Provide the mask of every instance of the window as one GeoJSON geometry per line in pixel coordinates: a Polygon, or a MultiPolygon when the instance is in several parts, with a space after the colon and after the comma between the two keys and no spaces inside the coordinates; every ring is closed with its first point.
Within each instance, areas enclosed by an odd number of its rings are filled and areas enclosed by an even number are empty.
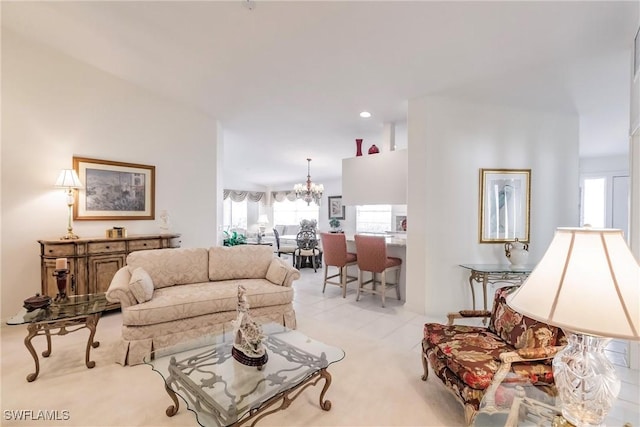
{"type": "Polygon", "coordinates": [[[280,202],[275,201],[273,204],[274,220],[274,225],[288,225],[299,224],[302,219],[316,220],[318,223],[319,217],[319,206],[313,202],[309,206],[302,200],[298,200],[293,201],[287,200],[280,202]]]}
{"type": "Polygon", "coordinates": [[[241,228],[247,230],[247,199],[240,202],[235,202],[228,198],[224,200],[223,207],[223,223],[225,230],[241,228]]]}
{"type": "Polygon", "coordinates": [[[585,178],[583,186],[583,212],[582,224],[588,224],[595,228],[605,228],[606,202],[606,178],[602,177],[598,177],[596,178],[585,178]]]}
{"type": "Polygon", "coordinates": [[[356,232],[359,233],[363,232],[380,233],[384,233],[394,229],[392,226],[392,205],[362,205],[356,207],[356,232]]]}

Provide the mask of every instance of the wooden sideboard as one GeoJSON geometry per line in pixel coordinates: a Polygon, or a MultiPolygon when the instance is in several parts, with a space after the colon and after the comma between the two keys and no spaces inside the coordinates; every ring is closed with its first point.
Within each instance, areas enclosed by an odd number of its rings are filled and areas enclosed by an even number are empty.
{"type": "MultiPolygon", "coordinates": [[[[158,234],[156,235],[134,235],[122,238],[83,238],[72,240],[38,240],[41,252],[41,293],[55,298],[58,292],[54,273],[57,258],[67,258],[68,267],[70,271],[71,279],[67,287],[67,295],[79,295],[91,293],[106,292],[116,271],[125,265],[127,255],[133,251],[153,249],[176,248],[181,246],[180,234],[158,234]]],[[[109,304],[106,309],[118,308],[120,304],[109,304]]]]}

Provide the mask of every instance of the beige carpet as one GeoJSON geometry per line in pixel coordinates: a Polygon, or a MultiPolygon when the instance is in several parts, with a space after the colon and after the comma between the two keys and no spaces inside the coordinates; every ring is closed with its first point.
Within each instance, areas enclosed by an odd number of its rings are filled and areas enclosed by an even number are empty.
{"type": "MultiPolygon", "coordinates": [[[[64,336],[54,336],[52,356],[41,359],[40,376],[31,384],[24,378],[34,370],[34,363],[23,343],[27,327],[2,325],[1,340],[1,390],[2,426],[197,426],[195,415],[182,403],[177,415],[169,419],[164,412],[171,402],[163,387],[162,379],[146,365],[123,367],[113,362],[113,351],[120,334],[120,313],[109,313],[100,320],[96,337],[101,343],[100,347],[92,350],[91,357],[96,363],[95,369],[87,369],[84,363],[84,350],[88,333],[86,329],[64,336]],[[31,411],[34,418],[41,411],[58,411],[58,417],[69,419],[54,421],[32,420],[13,420],[13,411],[31,411]]],[[[320,385],[305,390],[288,409],[266,417],[258,424],[266,426],[448,426],[463,425],[462,408],[434,377],[425,383],[420,378],[422,370],[418,351],[398,352],[380,345],[374,340],[299,314],[299,330],[316,339],[343,348],[346,354],[345,359],[329,367],[333,380],[326,396],[333,403],[330,411],[322,411],[318,405],[320,385]]],[[[34,344],[39,354],[46,348],[45,337],[35,337],[34,344]]]]}

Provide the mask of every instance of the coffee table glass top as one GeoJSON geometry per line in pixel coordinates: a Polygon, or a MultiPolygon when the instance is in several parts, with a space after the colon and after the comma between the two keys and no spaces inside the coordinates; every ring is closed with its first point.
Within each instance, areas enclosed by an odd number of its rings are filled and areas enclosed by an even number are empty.
{"type": "Polygon", "coordinates": [[[48,307],[36,309],[32,311],[28,311],[23,308],[18,314],[7,321],[7,324],[14,325],[36,322],[42,322],[53,321],[70,318],[78,316],[86,316],[104,311],[107,304],[105,293],[93,293],[95,294],[78,295],[70,296],[64,301],[53,301],[48,307]]]}
{"type": "Polygon", "coordinates": [[[297,331],[275,324],[262,325],[265,338],[263,342],[267,350],[268,361],[261,369],[241,364],[232,357],[233,332],[206,336],[199,339],[155,351],[144,361],[163,377],[165,384],[186,401],[189,409],[196,413],[198,423],[203,426],[227,426],[241,421],[259,409],[267,402],[303,383],[311,376],[344,358],[345,354],[343,350],[312,339],[297,331]]]}

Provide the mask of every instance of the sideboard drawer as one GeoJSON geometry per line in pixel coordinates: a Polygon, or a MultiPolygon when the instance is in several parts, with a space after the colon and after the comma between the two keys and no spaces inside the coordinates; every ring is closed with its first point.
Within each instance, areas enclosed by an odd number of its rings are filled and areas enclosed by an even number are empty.
{"type": "Polygon", "coordinates": [[[44,244],[42,247],[42,255],[45,257],[56,257],[75,256],[75,249],[76,245],[72,243],[66,243],[64,244],[44,244]]]}
{"type": "Polygon", "coordinates": [[[94,242],[88,244],[88,250],[89,254],[113,253],[116,252],[124,252],[126,249],[126,242],[122,241],[116,241],[110,242],[94,242]]]}
{"type": "Polygon", "coordinates": [[[145,239],[143,240],[133,240],[129,241],[129,251],[134,251],[150,249],[159,249],[162,247],[160,239],[145,239]]]}

